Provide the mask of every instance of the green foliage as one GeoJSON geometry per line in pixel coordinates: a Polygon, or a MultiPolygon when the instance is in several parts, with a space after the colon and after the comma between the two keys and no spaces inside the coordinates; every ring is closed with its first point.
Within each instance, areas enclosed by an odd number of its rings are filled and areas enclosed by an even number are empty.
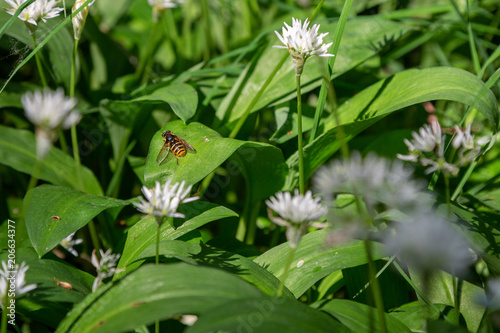
{"type": "MultiPolygon", "coordinates": [[[[457,2],[351,0],[331,1],[186,0],[180,6],[159,12],[157,22],[146,0],[96,1],[90,9],[82,35],[75,50],[71,14],[74,1],[56,3],[67,8],[65,15],[39,21],[33,36],[22,20],[0,10],[0,68],[2,80],[0,91],[0,262],[29,265],[24,284],[37,284],[37,289],[16,295],[16,326],[7,326],[10,331],[53,332],[153,332],[158,322],[162,332],[389,332],[444,331],[493,332],[500,329],[488,284],[500,276],[500,220],[498,144],[500,87],[500,14],[495,1],[457,2]],[[332,188],[333,197],[321,202],[330,212],[306,228],[297,248],[292,248],[293,222],[266,207],[266,200],[280,191],[295,191],[299,186],[298,124],[302,123],[305,189],[320,197],[316,172],[332,160],[347,158],[356,149],[364,156],[373,152],[392,160],[409,151],[404,139],[412,139],[423,125],[434,119],[439,119],[444,136],[442,156],[460,167],[456,178],[439,171],[426,175],[427,166],[417,165],[412,176],[424,182],[420,195],[431,200],[418,212],[399,210],[382,200],[373,203],[367,190],[356,198],[350,190],[332,188]],[[467,241],[471,262],[466,273],[423,269],[387,252],[386,237],[425,215],[441,219],[467,241]],[[30,123],[20,98],[27,92],[60,88],[77,99],[82,119],[70,132],[30,123]],[[275,35],[292,17],[317,23],[335,57],[308,57],[301,78],[301,104],[298,100],[293,60],[275,35]],[[187,203],[169,202],[163,213],[175,206],[176,218],[165,218],[159,228],[155,216],[136,210],[140,195],[145,207],[165,200],[149,189],[168,180],[192,186],[184,198],[198,199],[187,203]],[[473,138],[490,137],[471,164],[459,163],[461,152],[450,144],[459,129],[470,124],[473,138]],[[194,148],[181,157],[171,151],[162,163],[156,159],[165,143],[161,134],[168,130],[194,148]],[[70,233],[83,240],[76,258],[58,246],[70,233]],[[44,159],[37,156],[37,141],[43,131],[51,132],[52,145],[44,159]],[[117,262],[96,268],[95,259],[103,261],[99,249],[118,255],[117,262]],[[94,276],[116,268],[116,273],[105,277],[93,292],[94,276]]],[[[281,207],[299,220],[307,213],[303,201],[281,207]]],[[[420,234],[409,242],[432,247],[420,234]]],[[[61,105],[53,105],[38,112],[57,113],[61,105]]],[[[368,188],[380,180],[376,175],[366,181],[368,188]]],[[[378,171],[376,164],[367,173],[378,171]]]]}

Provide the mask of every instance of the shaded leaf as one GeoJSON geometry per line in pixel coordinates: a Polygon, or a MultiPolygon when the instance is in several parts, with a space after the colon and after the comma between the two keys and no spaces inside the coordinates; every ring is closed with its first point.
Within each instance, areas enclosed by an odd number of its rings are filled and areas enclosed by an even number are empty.
{"type": "Polygon", "coordinates": [[[104,210],[113,207],[121,207],[130,204],[131,201],[125,201],[102,196],[92,196],[76,190],[65,187],[46,185],[41,185],[28,192],[25,200],[26,219],[26,225],[31,242],[37,253],[41,257],[46,253],[50,251],[62,241],[65,237],[83,227],[93,218],[104,210]]]}
{"type": "MultiPolygon", "coordinates": [[[[341,105],[338,109],[340,124],[344,126],[347,141],[389,114],[411,105],[433,100],[448,100],[472,105],[484,84],[481,80],[472,74],[460,69],[448,67],[435,67],[420,70],[414,69],[403,71],[387,79],[382,80],[365,89],[341,105]]],[[[339,139],[337,135],[337,124],[333,116],[324,121],[324,132],[311,143],[304,148],[304,170],[306,180],[310,177],[320,165],[326,162],[339,148],[339,139]]],[[[493,93],[489,91],[477,101],[476,108],[485,116],[494,132],[498,127],[499,114],[498,109],[498,104],[493,93]]],[[[297,187],[298,179],[298,153],[294,153],[287,161],[290,171],[284,188],[288,190],[297,187]]]]}
{"type": "Polygon", "coordinates": [[[228,332],[258,332],[267,333],[284,332],[291,333],[316,332],[320,333],[327,332],[350,332],[346,327],[329,316],[322,312],[311,308],[299,302],[282,298],[261,297],[238,300],[230,302],[209,310],[202,314],[194,325],[188,328],[186,332],[190,333],[223,331],[228,332]]]}
{"type": "Polygon", "coordinates": [[[56,332],[119,332],[131,330],[141,325],[148,325],[157,320],[167,319],[180,314],[201,314],[209,309],[233,300],[260,296],[260,292],[255,288],[241,279],[221,270],[179,263],[164,265],[146,265],[92,294],[79,304],[71,311],[58,328],[56,332]]]}
{"type": "MultiPolygon", "coordinates": [[[[293,260],[285,284],[290,291],[298,298],[317,281],[331,273],[340,270],[344,268],[358,266],[367,263],[366,255],[363,242],[359,241],[353,241],[347,244],[333,247],[324,247],[326,236],[331,230],[326,229],[312,232],[304,236],[294,254],[293,260]],[[298,264],[300,260],[301,265],[298,264]]],[[[254,261],[268,270],[281,280],[285,270],[286,261],[290,248],[286,242],[269,250],[254,260],[254,261]]],[[[384,257],[381,251],[380,243],[372,243],[372,247],[374,260],[384,257]]]]}
{"type": "Polygon", "coordinates": [[[185,122],[192,118],[196,112],[198,101],[198,96],[196,90],[188,84],[182,83],[176,83],[157,89],[151,93],[134,99],[133,101],[152,101],[156,102],[159,101],[168,103],[176,115],[185,122]]]}
{"type": "MultiPolygon", "coordinates": [[[[238,215],[230,209],[210,203],[201,201],[194,201],[180,206],[178,210],[187,216],[180,226],[176,223],[176,229],[173,229],[167,222],[162,225],[160,240],[174,240],[185,234],[202,226],[210,222],[230,217],[235,217],[238,215]]],[[[128,270],[134,269],[139,265],[135,262],[131,267],[130,265],[136,258],[152,244],[156,241],[157,227],[156,221],[154,217],[147,217],[142,219],[129,229],[127,233],[121,257],[117,267],[122,268],[127,267],[128,270]]],[[[119,274],[115,276],[117,278],[122,275],[119,274]]]]}
{"type": "MultiPolygon", "coordinates": [[[[36,140],[34,134],[29,131],[0,126],[0,163],[4,164],[24,173],[33,174],[37,162],[36,147],[36,140]]],[[[74,159],[56,148],[52,147],[45,159],[40,162],[41,168],[40,167],[39,179],[47,181],[55,185],[68,186],[74,188],[79,188],[78,179],[74,176],[77,174],[74,159]]],[[[91,170],[81,165],[81,171],[83,183],[83,190],[89,194],[98,195],[102,195],[102,190],[99,183],[91,170]]]]}

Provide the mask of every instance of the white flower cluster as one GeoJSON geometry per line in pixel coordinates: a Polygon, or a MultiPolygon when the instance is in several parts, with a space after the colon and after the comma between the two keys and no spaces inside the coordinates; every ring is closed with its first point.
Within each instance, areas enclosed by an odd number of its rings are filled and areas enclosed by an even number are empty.
{"type": "Polygon", "coordinates": [[[315,187],[322,195],[326,202],[333,202],[337,194],[351,194],[363,199],[369,210],[373,210],[375,206],[380,203],[407,213],[418,211],[423,207],[428,206],[428,197],[422,194],[423,184],[413,179],[413,170],[399,161],[394,161],[379,157],[372,153],[363,158],[358,152],[352,152],[350,160],[338,160],[319,169],[314,178],[315,187]]]}
{"type": "Polygon", "coordinates": [[[157,22],[161,13],[167,9],[171,8],[175,8],[180,4],[181,4],[185,1],[183,0],[148,0],[149,5],[153,8],[153,22],[157,22]]]}
{"type": "Polygon", "coordinates": [[[75,232],[73,232],[73,233],[69,235],[60,242],[60,245],[73,255],[73,256],[78,257],[78,253],[74,248],[74,246],[82,243],[84,241],[81,239],[73,239],[75,232]]]}
{"type": "Polygon", "coordinates": [[[323,38],[329,33],[318,34],[320,24],[314,24],[310,29],[308,28],[310,23],[308,19],[304,20],[304,25],[299,19],[292,18],[292,26],[289,26],[285,21],[282,30],[282,37],[276,30],[275,32],[277,36],[284,45],[285,46],[279,45],[273,47],[278,48],[287,48],[294,62],[296,75],[301,76],[304,64],[308,57],[315,55],[322,57],[331,57],[335,55],[327,53],[329,47],[334,43],[323,44],[323,38]]]}
{"type": "Polygon", "coordinates": [[[176,217],[181,218],[186,217],[181,213],[177,212],[178,206],[182,203],[187,203],[199,199],[198,197],[188,197],[191,191],[192,185],[186,187],[185,180],[178,184],[178,182],[172,185],[172,180],[170,177],[162,187],[158,181],[155,182],[155,187],[151,189],[145,186],[142,187],[142,191],[147,200],[140,198],[140,203],[133,203],[140,212],[158,217],[176,217]]]}
{"type": "Polygon", "coordinates": [[[41,159],[46,155],[51,146],[53,141],[57,138],[57,128],[68,129],[80,121],[81,114],[73,110],[77,103],[76,99],[65,97],[63,89],[61,87],[54,92],[46,88],[42,91],[28,92],[22,96],[21,101],[24,108],[26,117],[36,126],[37,150],[37,154],[41,159]]]}
{"type": "MultiPolygon", "coordinates": [[[[41,19],[44,23],[48,19],[57,17],[62,10],[63,12],[63,8],[55,7],[58,1],[54,0],[37,0],[23,9],[17,18],[21,19],[21,20],[36,26],[41,19]]],[[[4,0],[13,8],[6,9],[7,13],[14,15],[17,9],[28,0],[4,0]]]]}
{"type": "Polygon", "coordinates": [[[461,275],[472,264],[475,259],[475,255],[470,249],[470,245],[467,241],[450,223],[439,218],[431,214],[426,214],[415,218],[415,222],[407,223],[402,223],[397,226],[394,234],[386,233],[382,240],[386,246],[386,250],[389,255],[397,255],[398,258],[409,265],[424,272],[430,272],[442,269],[449,271],[451,273],[461,275]]]}
{"type": "Polygon", "coordinates": [[[459,170],[458,166],[462,166],[471,162],[478,156],[483,146],[490,141],[490,137],[483,137],[474,142],[474,137],[471,133],[470,123],[464,131],[455,125],[456,135],[452,142],[452,146],[456,149],[459,149],[459,156],[457,165],[447,162],[444,153],[446,135],[441,134],[441,128],[438,121],[432,121],[431,126],[425,125],[419,129],[419,133],[412,132],[413,141],[405,139],[405,143],[409,150],[409,155],[396,154],[399,159],[412,162],[419,162],[424,166],[429,166],[426,170],[427,174],[440,170],[449,175],[457,176],[459,170]]]}
{"type": "Polygon", "coordinates": [[[487,136],[479,138],[476,140],[474,140],[474,135],[471,134],[471,124],[468,124],[464,132],[462,129],[455,125],[456,134],[452,142],[452,146],[456,149],[458,149],[459,160],[458,164],[463,165],[471,162],[478,157],[481,151],[483,146],[492,140],[487,136]]]}
{"type": "Polygon", "coordinates": [[[30,267],[24,262],[22,262],[20,267],[16,266],[14,270],[10,270],[6,262],[2,260],[2,268],[0,271],[0,305],[2,309],[5,309],[5,304],[4,304],[7,294],[10,293],[11,287],[11,281],[14,281],[15,297],[19,296],[35,289],[38,286],[35,284],[25,285],[25,280],[26,272],[30,267]]]}
{"type": "Polygon", "coordinates": [[[101,260],[99,261],[97,257],[95,248],[92,253],[91,262],[97,271],[97,275],[95,280],[93,284],[92,291],[95,292],[99,288],[103,281],[105,279],[112,276],[117,273],[122,271],[122,269],[117,269],[116,266],[117,262],[120,257],[120,254],[112,254],[109,248],[105,253],[101,248],[100,250],[101,260]]]}
{"type": "Polygon", "coordinates": [[[320,228],[327,226],[322,223],[316,223],[310,224],[310,222],[320,220],[327,212],[327,208],[322,205],[319,197],[313,198],[310,190],[304,195],[300,195],[298,190],[295,190],[295,194],[293,198],[289,192],[278,192],[275,197],[271,197],[266,203],[268,207],[276,212],[281,217],[273,216],[269,211],[269,216],[272,221],[278,225],[286,227],[286,234],[289,246],[292,248],[296,248],[300,242],[302,236],[306,231],[309,226],[320,228]]]}

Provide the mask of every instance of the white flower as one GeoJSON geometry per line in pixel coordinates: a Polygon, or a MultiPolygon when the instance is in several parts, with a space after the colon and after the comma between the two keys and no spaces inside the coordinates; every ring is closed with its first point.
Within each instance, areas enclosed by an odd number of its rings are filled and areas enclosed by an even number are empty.
{"type": "Polygon", "coordinates": [[[180,4],[184,2],[184,0],[148,0],[149,5],[157,9],[158,10],[163,10],[169,8],[175,8],[180,4]]]}
{"type": "Polygon", "coordinates": [[[282,28],[282,37],[276,30],[275,32],[277,36],[284,45],[285,46],[278,45],[274,48],[287,48],[292,56],[295,66],[296,75],[300,76],[305,62],[308,57],[315,55],[322,57],[331,57],[335,55],[327,53],[329,47],[334,43],[323,44],[323,38],[329,33],[318,34],[319,24],[314,24],[309,30],[308,27],[310,22],[307,18],[302,25],[301,20],[292,18],[292,24],[291,28],[285,21],[284,23],[285,27],[282,28]]]}
{"type": "Polygon", "coordinates": [[[65,129],[69,128],[74,125],[80,120],[81,116],[78,112],[73,110],[77,102],[76,99],[65,97],[63,90],[60,88],[53,92],[48,89],[44,89],[44,91],[28,92],[22,96],[21,101],[25,111],[26,116],[36,127],[37,149],[37,153],[40,158],[44,157],[57,136],[57,128],[61,127],[65,129]]]}
{"type": "Polygon", "coordinates": [[[419,133],[412,132],[413,141],[409,141],[405,139],[405,144],[409,147],[410,152],[415,150],[423,152],[430,152],[434,150],[436,146],[441,144],[442,140],[441,133],[441,127],[437,121],[433,121],[430,126],[426,124],[419,129],[419,133]]]}
{"type": "MultiPolygon", "coordinates": [[[[55,7],[58,1],[54,0],[37,0],[31,4],[27,7],[19,14],[18,18],[24,21],[36,26],[41,19],[44,23],[48,19],[57,17],[62,10],[63,12],[63,8],[55,7]]],[[[15,11],[24,3],[28,0],[5,0],[12,8],[6,10],[10,15],[14,15],[15,11]]]]}
{"type": "Polygon", "coordinates": [[[60,245],[73,255],[73,256],[78,257],[78,253],[74,248],[74,246],[82,243],[84,241],[81,239],[77,239],[73,240],[73,238],[75,234],[75,232],[69,235],[60,242],[60,245]]]}
{"type": "Polygon", "coordinates": [[[438,170],[441,170],[446,173],[455,176],[459,173],[459,168],[455,165],[447,162],[443,159],[439,158],[437,160],[433,159],[425,158],[421,158],[420,161],[423,166],[430,166],[430,167],[426,169],[425,174],[429,174],[438,170]]]}
{"type": "Polygon", "coordinates": [[[157,23],[160,13],[169,8],[174,8],[178,6],[180,4],[184,2],[184,0],[148,0],[149,5],[153,7],[153,21],[157,23]]]}
{"type": "Polygon", "coordinates": [[[348,193],[362,198],[371,210],[375,204],[380,202],[407,213],[409,209],[419,211],[428,204],[428,199],[420,194],[425,186],[412,178],[413,170],[397,160],[393,161],[379,157],[372,153],[367,155],[364,160],[358,152],[352,152],[350,160],[338,160],[319,169],[314,178],[315,187],[327,202],[333,201],[337,194],[348,193]]]}
{"type": "Polygon", "coordinates": [[[443,269],[455,274],[462,274],[474,260],[474,255],[469,249],[469,244],[463,236],[447,222],[435,216],[428,214],[416,218],[414,222],[410,223],[404,223],[397,226],[395,234],[386,234],[383,241],[387,247],[387,253],[390,255],[397,255],[399,259],[407,264],[425,272],[431,272],[439,269],[443,269]]]}
{"type": "Polygon", "coordinates": [[[474,140],[474,135],[471,134],[471,124],[468,124],[465,131],[463,131],[457,126],[455,126],[456,133],[455,137],[452,142],[452,146],[456,149],[460,148],[459,153],[459,164],[462,165],[473,161],[479,154],[483,146],[491,140],[488,136],[484,137],[474,140]]]}
{"type": "Polygon", "coordinates": [[[486,295],[480,295],[478,299],[479,303],[485,306],[492,311],[496,311],[500,309],[500,278],[496,277],[498,278],[493,278],[488,280],[486,287],[486,295]]]}
{"type": "Polygon", "coordinates": [[[105,253],[101,248],[100,250],[101,260],[99,261],[97,257],[95,248],[92,253],[91,262],[97,271],[97,275],[95,280],[93,284],[92,291],[95,292],[99,287],[104,279],[110,277],[119,272],[123,271],[123,269],[117,269],[116,266],[117,262],[120,257],[120,254],[112,254],[109,248],[105,253]]]}
{"type": "MultiPolygon", "coordinates": [[[[88,4],[88,5],[72,18],[73,27],[75,40],[79,40],[89,11],[89,7],[94,4],[95,0],[88,4]]],[[[86,1],[87,0],[76,0],[72,8],[73,13],[77,11],[86,1]]]]}
{"type": "MultiPolygon", "coordinates": [[[[265,201],[267,206],[281,216],[276,218],[269,211],[269,216],[272,221],[278,225],[286,227],[286,235],[290,247],[295,248],[297,247],[310,222],[318,220],[327,213],[327,208],[322,205],[319,197],[313,198],[310,190],[304,195],[300,195],[297,189],[293,198],[289,192],[277,192],[276,197],[272,197],[265,201]]],[[[312,224],[311,226],[320,228],[325,227],[325,224],[312,224]]]]}
{"type": "Polygon", "coordinates": [[[26,272],[30,267],[24,262],[22,262],[20,267],[16,266],[14,270],[10,270],[5,261],[2,261],[2,268],[0,271],[0,304],[3,310],[4,308],[4,303],[6,294],[8,293],[11,285],[11,281],[14,281],[15,291],[16,297],[20,295],[24,294],[35,289],[38,286],[35,284],[25,285],[25,280],[26,272]]]}
{"type": "Polygon", "coordinates": [[[166,217],[164,216],[183,218],[184,214],[177,212],[178,207],[181,203],[185,203],[200,199],[197,197],[188,197],[191,191],[192,185],[185,187],[185,181],[171,185],[171,179],[170,177],[162,187],[158,181],[155,182],[155,188],[150,189],[145,186],[142,187],[142,191],[147,200],[140,198],[140,203],[133,203],[139,211],[158,217],[166,217]]]}

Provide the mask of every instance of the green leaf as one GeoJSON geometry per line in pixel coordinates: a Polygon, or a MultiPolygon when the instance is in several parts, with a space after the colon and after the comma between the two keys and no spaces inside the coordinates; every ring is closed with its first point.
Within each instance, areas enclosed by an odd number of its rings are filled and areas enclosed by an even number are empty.
{"type": "Polygon", "coordinates": [[[299,302],[282,298],[260,297],[254,298],[242,299],[226,303],[207,311],[200,316],[197,322],[186,330],[187,333],[210,332],[222,331],[227,332],[249,332],[270,333],[281,332],[294,333],[315,332],[319,333],[330,332],[350,332],[346,327],[329,316],[322,312],[311,308],[299,302]]]}
{"type": "MultiPolygon", "coordinates": [[[[52,255],[45,259],[40,259],[33,249],[29,248],[17,248],[16,255],[16,262],[20,264],[24,261],[29,267],[26,274],[26,284],[36,284],[37,288],[25,295],[22,295],[16,302],[16,311],[30,318],[55,328],[65,316],[69,308],[66,304],[76,304],[83,300],[85,296],[91,293],[92,285],[94,278],[92,275],[77,269],[52,255]],[[70,284],[73,289],[70,290],[58,285],[56,279],[61,282],[65,282],[70,284]]],[[[0,261],[7,261],[8,253],[4,252],[0,257],[0,261]]]]}
{"type": "MultiPolygon", "coordinates": [[[[0,125],[0,162],[17,170],[32,175],[37,163],[36,146],[36,140],[34,134],[29,131],[10,128],[0,125]]],[[[75,160],[57,148],[52,147],[45,159],[39,162],[41,167],[39,175],[39,179],[47,181],[55,185],[68,186],[74,188],[78,188],[79,186],[76,174],[75,160]]],[[[81,165],[81,171],[83,182],[83,190],[87,193],[95,195],[102,195],[102,190],[99,183],[91,170],[81,165]]]]}
{"type": "MultiPolygon", "coordinates": [[[[472,74],[460,69],[448,67],[435,67],[420,70],[414,69],[403,71],[387,79],[382,80],[365,89],[341,105],[338,109],[341,124],[348,140],[386,116],[405,107],[431,100],[448,100],[468,104],[472,104],[484,85],[482,81],[472,74]]],[[[339,140],[337,136],[337,124],[332,114],[324,123],[324,132],[311,143],[304,148],[304,165],[305,179],[309,178],[319,166],[326,162],[339,148],[339,140]]],[[[476,108],[485,116],[494,132],[498,126],[499,115],[498,110],[498,104],[493,93],[489,90],[476,102],[476,108]]],[[[298,153],[294,153],[287,161],[290,170],[284,189],[289,190],[297,187],[298,179],[298,153]]]]}
{"type": "MultiPolygon", "coordinates": [[[[438,320],[440,313],[429,309],[429,306],[421,304],[417,301],[413,301],[415,302],[408,303],[402,306],[391,311],[390,316],[394,317],[404,324],[414,332],[419,331],[426,331],[425,325],[428,318],[429,319],[438,320]]],[[[433,304],[440,312],[445,312],[446,305],[440,304],[433,304]]]]}
{"type": "Polygon", "coordinates": [[[260,296],[260,292],[255,288],[238,277],[223,271],[211,268],[191,266],[183,263],[178,264],[146,265],[110,285],[101,292],[93,293],[73,309],[58,328],[56,332],[119,332],[131,330],[141,325],[147,325],[159,320],[167,319],[180,314],[201,314],[209,309],[233,300],[260,296]]]}
{"type": "MultiPolygon", "coordinates": [[[[355,241],[338,246],[328,247],[324,246],[327,234],[332,231],[327,229],[313,232],[304,236],[294,254],[294,257],[285,284],[292,293],[298,298],[310,287],[318,281],[329,274],[347,267],[352,267],[361,265],[367,263],[363,242],[359,241],[355,241]],[[300,261],[302,265],[298,265],[300,261]]],[[[284,243],[269,250],[254,260],[254,261],[268,270],[281,280],[285,271],[286,259],[290,250],[288,243],[284,243]]],[[[372,243],[372,247],[374,260],[384,257],[381,251],[380,243],[372,243]]]]}
{"type": "Polygon", "coordinates": [[[175,84],[172,84],[158,89],[147,95],[136,98],[131,101],[158,101],[168,103],[176,115],[185,122],[186,122],[195,115],[198,104],[198,95],[195,89],[189,85],[184,83],[179,83],[175,84]]]}
{"type": "MultiPolygon", "coordinates": [[[[392,21],[371,17],[366,18],[353,18],[347,22],[338,54],[336,55],[335,72],[332,77],[337,77],[377,54],[383,46],[397,39],[409,30],[408,26],[392,21]]],[[[271,34],[272,39],[268,46],[256,63],[247,67],[254,71],[249,74],[245,71],[240,77],[240,79],[223,101],[216,114],[219,119],[227,119],[229,127],[240,118],[269,74],[270,70],[276,66],[287,50],[272,49],[272,45],[281,44],[275,35],[271,34]],[[246,75],[250,75],[247,80],[242,79],[246,75]]],[[[276,104],[294,97],[296,93],[295,75],[291,57],[290,56],[252,110],[254,112],[270,104],[276,104]]],[[[302,92],[305,93],[319,86],[327,64],[325,59],[320,57],[311,57],[306,62],[303,75],[301,76],[302,92]]],[[[320,32],[327,32],[331,34],[325,38],[325,43],[331,39],[337,23],[321,22],[320,32]]]]}
{"type": "Polygon", "coordinates": [[[31,242],[37,253],[41,257],[59,244],[65,237],[83,227],[93,218],[104,210],[113,207],[120,207],[130,204],[131,201],[126,201],[100,196],[93,196],[66,187],[46,185],[41,185],[28,192],[25,201],[25,206],[29,202],[26,208],[26,225],[31,242]]]}
{"type": "MultiPolygon", "coordinates": [[[[179,211],[186,216],[185,221],[174,229],[167,222],[162,225],[160,240],[174,240],[185,234],[202,226],[210,222],[230,217],[235,217],[238,215],[230,209],[210,203],[201,201],[195,201],[179,206],[179,211]]],[[[138,265],[130,265],[139,255],[155,242],[157,231],[157,225],[154,217],[147,217],[142,219],[129,229],[126,236],[124,246],[120,260],[118,264],[118,268],[127,268],[127,270],[135,269],[138,265]]],[[[116,277],[122,276],[119,273],[116,277]]]]}
{"type": "MultiPolygon", "coordinates": [[[[353,332],[381,332],[379,321],[377,314],[377,309],[371,307],[354,301],[341,299],[334,299],[323,304],[319,307],[323,311],[325,311],[333,316],[353,332]]],[[[399,333],[406,332],[410,333],[412,331],[401,322],[388,314],[385,314],[386,324],[388,332],[399,333]]]]}
{"type": "MultiPolygon", "coordinates": [[[[426,296],[432,303],[445,304],[454,307],[455,303],[454,299],[456,294],[453,287],[455,278],[449,274],[442,271],[436,272],[427,280],[418,272],[410,268],[411,280],[417,285],[420,290],[428,290],[426,296]]],[[[478,297],[484,294],[484,289],[466,281],[463,281],[460,300],[460,312],[466,320],[468,330],[471,332],[477,332],[484,314],[486,310],[484,306],[478,303],[478,297]]]]}
{"type": "MultiPolygon", "coordinates": [[[[208,266],[221,269],[238,276],[260,289],[264,293],[271,296],[275,294],[279,287],[280,281],[271,273],[253,261],[240,255],[236,254],[210,246],[202,244],[187,243],[182,241],[170,240],[165,240],[160,242],[159,249],[160,256],[168,258],[175,258],[191,264],[208,266]]],[[[156,252],[156,244],[151,244],[137,259],[145,259],[149,257],[154,257],[156,252]]],[[[287,289],[284,296],[290,297],[294,297],[287,289]]]]}
{"type": "Polygon", "coordinates": [[[286,168],[282,153],[278,148],[268,144],[255,142],[243,141],[221,137],[218,133],[199,123],[192,123],[185,125],[180,121],[170,122],[154,135],[150,146],[145,168],[145,182],[148,187],[153,187],[156,181],[164,182],[171,177],[173,182],[184,181],[188,184],[194,184],[203,179],[233,155],[233,163],[227,165],[228,173],[232,176],[239,174],[239,166],[243,167],[247,181],[247,186],[251,186],[253,198],[260,199],[266,198],[277,191],[282,185],[286,168]],[[179,166],[172,152],[161,164],[157,164],[156,159],[164,143],[161,135],[165,130],[169,130],[182,139],[187,141],[197,152],[188,151],[184,157],[179,157],[179,166]]]}

